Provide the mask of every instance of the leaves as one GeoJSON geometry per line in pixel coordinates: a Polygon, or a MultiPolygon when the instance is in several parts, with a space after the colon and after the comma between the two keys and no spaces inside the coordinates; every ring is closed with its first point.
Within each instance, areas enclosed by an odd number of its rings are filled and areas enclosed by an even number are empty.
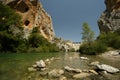
{"type": "Polygon", "coordinates": [[[16,13],[15,14],[15,10],[14,12],[9,6],[3,5],[1,2],[0,5],[0,31],[7,30],[8,29],[10,25],[16,25],[17,27],[21,27],[21,22],[22,24],[21,20],[21,16],[16,13]]]}
{"type": "Polygon", "coordinates": [[[83,23],[82,32],[83,30],[82,35],[82,39],[83,39],[85,43],[86,41],[89,45],[94,39],[94,35],[96,35],[94,33],[90,28],[88,24],[89,23],[83,23]]]}

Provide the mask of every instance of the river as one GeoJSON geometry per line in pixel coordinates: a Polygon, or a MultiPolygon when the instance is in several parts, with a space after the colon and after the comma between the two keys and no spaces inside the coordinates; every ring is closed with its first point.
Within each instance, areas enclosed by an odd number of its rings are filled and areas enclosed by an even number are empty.
{"type": "MultiPolygon", "coordinates": [[[[42,80],[43,76],[40,76],[41,73],[39,71],[35,72],[28,72],[28,67],[29,67],[35,63],[37,61],[42,59],[44,60],[48,58],[48,59],[54,57],[58,59],[53,61],[47,66],[49,68],[48,71],[55,69],[63,69],[63,67],[68,66],[74,68],[78,68],[84,70],[92,68],[88,65],[88,64],[93,61],[98,61],[102,63],[110,65],[119,69],[120,69],[120,59],[112,59],[112,60],[109,58],[105,58],[101,56],[96,56],[80,55],[79,53],[73,52],[71,53],[25,53],[27,54],[23,53],[15,54],[14,53],[10,54],[11,53],[0,54],[0,80],[42,80]],[[87,61],[89,60],[81,60],[80,57],[84,57],[82,56],[87,57],[91,60],[87,61]]],[[[120,74],[118,73],[116,74],[112,74],[113,76],[108,77],[112,79],[108,79],[110,80],[119,80],[120,78],[120,74]]],[[[91,78],[87,79],[83,79],[86,80],[97,80],[95,79],[100,80],[96,78],[92,79],[94,78],[91,78]]],[[[76,80],[74,79],[73,79],[68,76],[68,80],[76,80]]],[[[103,80],[108,80],[106,79],[100,79],[103,80]]],[[[48,80],[50,79],[45,79],[48,80]]],[[[55,80],[57,80],[56,78],[55,80]]]]}

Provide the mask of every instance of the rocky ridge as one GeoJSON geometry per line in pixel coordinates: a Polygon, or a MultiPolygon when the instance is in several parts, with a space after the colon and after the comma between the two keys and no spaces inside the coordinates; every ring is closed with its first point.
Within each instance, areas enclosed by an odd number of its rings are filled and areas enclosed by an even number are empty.
{"type": "Polygon", "coordinates": [[[100,31],[101,32],[105,32],[112,31],[113,32],[119,29],[120,29],[120,0],[105,0],[106,9],[102,14],[99,20],[98,19],[98,24],[100,31]]]}
{"type": "Polygon", "coordinates": [[[2,1],[2,3],[7,5],[11,7],[13,9],[19,14],[22,16],[22,20],[25,34],[25,37],[28,37],[29,36],[29,32],[35,27],[38,27],[39,29],[40,34],[44,37],[50,41],[53,40],[55,35],[52,23],[52,19],[50,15],[46,12],[42,6],[42,5],[39,0],[1,0],[0,1],[2,1]]]}

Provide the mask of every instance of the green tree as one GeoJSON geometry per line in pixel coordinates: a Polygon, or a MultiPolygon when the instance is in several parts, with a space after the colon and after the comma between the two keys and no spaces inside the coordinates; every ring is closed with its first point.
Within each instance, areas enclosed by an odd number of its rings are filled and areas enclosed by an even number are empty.
{"type": "Polygon", "coordinates": [[[9,7],[10,6],[4,5],[0,2],[0,52],[16,52],[17,49],[20,44],[21,44],[23,32],[21,31],[23,30],[21,26],[22,24],[20,15],[19,15],[16,13],[14,13],[16,12],[9,7]]]}
{"type": "Polygon", "coordinates": [[[84,24],[83,22],[82,31],[82,40],[89,45],[91,44],[91,43],[94,39],[94,31],[91,30],[89,24],[85,22],[84,24]]]}
{"type": "Polygon", "coordinates": [[[29,43],[30,47],[36,48],[42,45],[43,46],[44,44],[45,46],[48,41],[42,36],[38,33],[31,33],[30,37],[29,38],[29,43]]]}
{"type": "Polygon", "coordinates": [[[7,30],[8,30],[11,25],[14,25],[18,27],[21,27],[21,22],[22,24],[21,20],[21,16],[16,13],[14,13],[16,12],[9,7],[10,6],[4,5],[0,2],[0,31],[7,30]]]}

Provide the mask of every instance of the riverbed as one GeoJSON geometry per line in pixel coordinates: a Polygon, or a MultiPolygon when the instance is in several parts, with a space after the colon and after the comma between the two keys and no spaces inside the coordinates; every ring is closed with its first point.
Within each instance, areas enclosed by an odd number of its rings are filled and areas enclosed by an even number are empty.
{"type": "MultiPolygon", "coordinates": [[[[110,58],[106,58],[102,56],[96,56],[80,55],[80,54],[75,52],[69,53],[65,53],[61,52],[63,53],[21,53],[13,54],[15,53],[9,54],[11,53],[0,54],[0,80],[43,80],[44,76],[39,76],[42,74],[39,71],[35,72],[30,72],[28,71],[28,67],[29,67],[35,63],[37,61],[43,59],[43,60],[53,58],[51,57],[57,58],[57,59],[53,61],[47,66],[48,70],[49,71],[55,69],[63,69],[63,67],[68,66],[74,68],[78,68],[82,70],[86,70],[91,68],[88,64],[91,62],[95,61],[99,61],[101,63],[107,64],[117,68],[120,69],[120,59],[114,59],[110,60],[110,58]],[[90,59],[88,60],[81,60],[80,57],[87,57],[90,59]]],[[[112,78],[108,80],[118,80],[120,79],[120,75],[118,72],[117,74],[113,74],[113,76],[108,78],[112,78]]],[[[90,78],[88,79],[83,79],[86,80],[94,80],[98,78],[90,78]]],[[[68,80],[76,80],[74,79],[73,79],[68,76],[68,80]]],[[[53,79],[47,79],[47,76],[46,78],[45,76],[46,80],[55,80],[53,79]]],[[[106,80],[108,79],[103,79],[106,80]]]]}

